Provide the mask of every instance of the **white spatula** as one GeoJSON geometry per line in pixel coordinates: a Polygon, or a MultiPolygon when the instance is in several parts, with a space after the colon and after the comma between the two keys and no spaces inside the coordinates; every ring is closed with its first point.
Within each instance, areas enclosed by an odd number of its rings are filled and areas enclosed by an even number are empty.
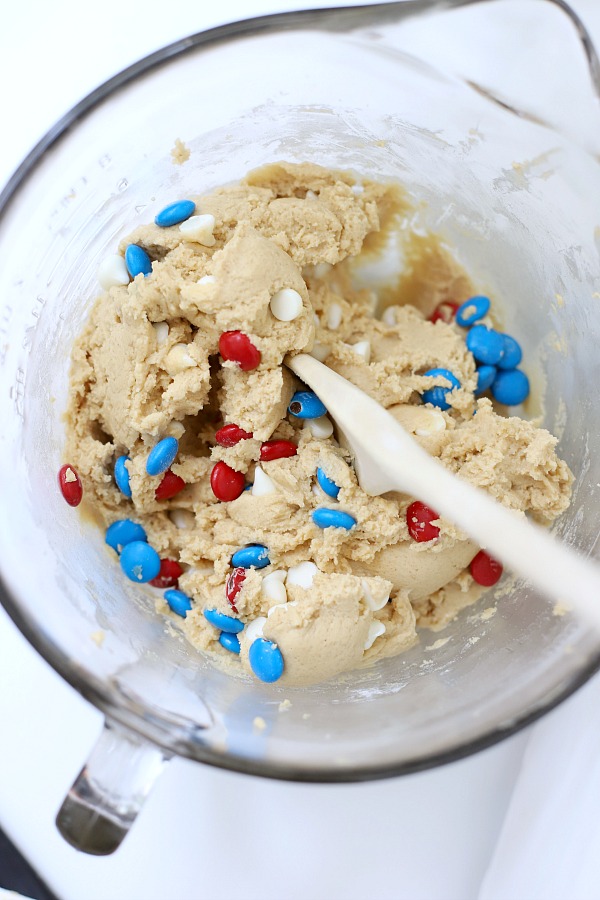
{"type": "Polygon", "coordinates": [[[360,486],[367,494],[376,495],[391,491],[400,491],[418,499],[461,528],[480,546],[516,573],[523,576],[548,597],[564,603],[583,615],[600,630],[600,568],[551,536],[549,532],[501,505],[484,492],[455,476],[429,455],[395,420],[386,410],[357,387],[308,354],[286,358],[286,365],[317,394],[336,423],[354,457],[354,464],[360,486]]]}

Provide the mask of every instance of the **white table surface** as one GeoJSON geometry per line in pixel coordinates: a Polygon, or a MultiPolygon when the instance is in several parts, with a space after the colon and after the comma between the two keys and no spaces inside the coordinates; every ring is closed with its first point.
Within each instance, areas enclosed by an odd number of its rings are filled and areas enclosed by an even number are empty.
{"type": "MultiPolygon", "coordinates": [[[[131,834],[114,857],[98,859],[78,854],[61,840],[53,825],[55,813],[101,729],[101,716],[60,679],[30,647],[0,609],[0,824],[62,900],[283,900],[392,900],[469,900],[477,898],[499,836],[527,743],[535,739],[538,725],[483,753],[436,770],[389,781],[353,786],[314,786],[288,784],[238,776],[175,759],[159,780],[131,834]]],[[[96,8],[73,0],[22,0],[4,7],[0,35],[0,67],[3,77],[0,184],[5,181],[27,151],[64,111],[104,79],[159,46],[200,29],[250,15],[297,8],[298,4],[265,0],[223,0],[218,4],[180,0],[164,6],[156,1],[108,0],[96,8]]],[[[508,4],[532,26],[516,29],[525,63],[542,41],[552,59],[562,58],[562,33],[556,38],[554,10],[549,11],[547,27],[543,6],[526,2],[508,4]]],[[[469,72],[497,74],[498,56],[490,63],[490,40],[501,54],[501,29],[469,44],[469,72]]],[[[567,76],[555,65],[540,95],[569,114],[567,76]]],[[[600,4],[595,0],[572,1],[600,43],[600,4]]],[[[438,47],[436,59],[453,61],[448,47],[438,47]]],[[[575,46],[570,46],[577,76],[583,77],[575,46]]],[[[529,900],[516,889],[505,900],[529,900]]],[[[415,36],[413,51],[423,50],[423,37],[415,36]]],[[[511,66],[513,87],[519,88],[518,77],[511,66]]],[[[332,5],[312,0],[311,7],[332,5]]]]}

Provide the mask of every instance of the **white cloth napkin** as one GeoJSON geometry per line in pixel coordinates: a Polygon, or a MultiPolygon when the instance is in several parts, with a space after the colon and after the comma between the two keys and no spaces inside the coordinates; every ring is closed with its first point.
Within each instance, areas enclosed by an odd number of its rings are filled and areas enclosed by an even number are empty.
{"type": "Polygon", "coordinates": [[[572,697],[531,729],[521,768],[494,854],[483,880],[478,900],[598,900],[600,896],[600,674],[572,697]]]}

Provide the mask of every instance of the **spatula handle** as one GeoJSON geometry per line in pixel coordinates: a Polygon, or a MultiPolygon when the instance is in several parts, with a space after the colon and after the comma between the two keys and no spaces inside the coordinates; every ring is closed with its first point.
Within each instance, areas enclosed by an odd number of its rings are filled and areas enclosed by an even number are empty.
{"type": "MultiPolygon", "coordinates": [[[[451,474],[440,464],[425,454],[416,471],[413,490],[417,497],[441,515],[455,523],[483,548],[513,571],[526,578],[547,597],[563,602],[587,617],[600,630],[600,568],[554,537],[545,529],[533,523],[522,514],[509,509],[492,499],[488,494],[451,474]]],[[[406,490],[404,481],[401,489],[406,490]]]]}
{"type": "Polygon", "coordinates": [[[288,366],[316,391],[348,441],[352,451],[359,483],[366,492],[374,495],[396,490],[420,500],[463,530],[480,546],[516,573],[526,578],[546,596],[564,603],[583,615],[600,630],[600,567],[588,560],[519,513],[509,510],[486,493],[453,474],[424,450],[396,421],[384,408],[354,385],[309,355],[301,354],[286,361],[288,366]]]}

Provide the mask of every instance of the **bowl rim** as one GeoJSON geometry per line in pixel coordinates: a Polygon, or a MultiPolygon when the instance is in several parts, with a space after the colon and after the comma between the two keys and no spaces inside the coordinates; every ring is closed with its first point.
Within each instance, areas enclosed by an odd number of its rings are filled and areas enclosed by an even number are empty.
{"type": "MultiPolygon", "coordinates": [[[[457,743],[448,749],[394,763],[375,766],[358,766],[351,769],[304,769],[300,766],[277,762],[254,760],[231,753],[221,754],[197,741],[173,739],[168,719],[154,714],[150,717],[144,707],[131,698],[122,696],[118,703],[101,679],[89,673],[83,673],[48,635],[38,628],[12,595],[0,572],[0,603],[28,642],[65,681],[106,716],[161,748],[169,755],[177,755],[223,769],[280,780],[320,783],[343,783],[376,780],[418,772],[457,761],[494,745],[527,727],[555,708],[572,695],[600,670],[600,651],[589,659],[584,666],[570,677],[564,687],[545,702],[513,719],[510,723],[493,728],[478,737],[457,743]]],[[[285,12],[239,20],[199,32],[177,40],[145,56],[102,83],[65,113],[32,148],[11,176],[0,193],[0,225],[25,183],[50,149],[59,141],[72,126],[84,118],[114,92],[174,59],[191,52],[237,38],[315,26],[314,19],[321,19],[318,30],[350,31],[379,14],[379,22],[384,6],[386,18],[397,4],[377,4],[373,6],[341,7],[285,12]],[[353,26],[345,27],[339,23],[342,13],[353,26]]]]}

